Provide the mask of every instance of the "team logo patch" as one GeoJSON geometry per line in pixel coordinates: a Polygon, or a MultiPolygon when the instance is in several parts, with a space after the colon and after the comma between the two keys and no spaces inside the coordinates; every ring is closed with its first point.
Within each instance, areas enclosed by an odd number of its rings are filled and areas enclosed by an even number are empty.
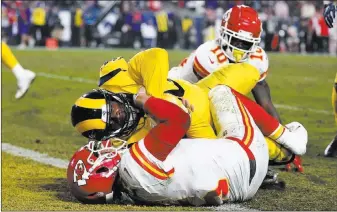
{"type": "Polygon", "coordinates": [[[74,175],[74,183],[77,182],[78,186],[81,186],[86,185],[86,180],[90,179],[89,178],[89,173],[86,168],[82,160],[79,160],[75,166],[74,172],[73,177],[74,175]]]}

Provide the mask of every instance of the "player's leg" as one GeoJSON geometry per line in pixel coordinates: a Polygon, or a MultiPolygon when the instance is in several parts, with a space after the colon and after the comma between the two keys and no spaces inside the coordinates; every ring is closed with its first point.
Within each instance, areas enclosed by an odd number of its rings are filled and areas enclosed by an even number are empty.
{"type": "MultiPolygon", "coordinates": [[[[333,157],[337,156],[337,134],[332,141],[329,144],[326,148],[324,152],[324,156],[329,157],[333,157]]],[[[336,75],[334,85],[332,91],[332,105],[334,113],[335,119],[336,124],[337,122],[337,73],[336,75]]]]}
{"type": "Polygon", "coordinates": [[[1,57],[2,61],[9,69],[13,71],[13,73],[17,79],[18,89],[16,93],[15,98],[19,99],[20,98],[26,93],[29,88],[30,85],[34,79],[36,75],[35,73],[29,70],[23,68],[17,60],[16,58],[6,43],[2,42],[1,41],[1,46],[2,52],[1,57]]]}
{"type": "Polygon", "coordinates": [[[246,198],[249,199],[254,196],[254,195],[262,183],[267,173],[269,157],[268,152],[268,147],[264,138],[264,137],[246,108],[240,100],[234,95],[229,87],[225,86],[218,86],[210,91],[209,98],[210,96],[211,111],[215,127],[219,137],[224,137],[231,140],[237,141],[247,154],[249,161],[249,170],[247,174],[249,177],[249,184],[247,184],[247,191],[246,198]]]}
{"type": "Polygon", "coordinates": [[[264,135],[267,136],[273,140],[287,148],[295,154],[299,155],[303,155],[306,151],[307,137],[307,132],[305,128],[301,124],[297,122],[293,122],[284,126],[279,123],[276,119],[269,114],[260,106],[258,104],[247,97],[233,90],[231,91],[237,96],[247,109],[253,118],[255,122],[264,135]]]}

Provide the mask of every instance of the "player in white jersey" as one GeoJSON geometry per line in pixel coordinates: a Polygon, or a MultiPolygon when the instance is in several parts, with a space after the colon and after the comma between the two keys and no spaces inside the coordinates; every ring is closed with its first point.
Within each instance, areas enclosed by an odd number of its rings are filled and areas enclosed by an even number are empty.
{"type": "MultiPolygon", "coordinates": [[[[135,96],[135,104],[141,107],[158,123],[145,138],[134,144],[130,149],[125,150],[123,145],[119,147],[112,147],[109,141],[102,142],[99,148],[95,148],[92,142],[80,149],[71,159],[67,172],[69,185],[72,192],[77,199],[85,203],[116,203],[126,197],[134,203],[139,204],[187,205],[217,205],[233,201],[244,201],[252,198],[257,191],[266,175],[269,157],[267,144],[261,132],[243,103],[249,101],[249,107],[259,107],[256,103],[243,96],[237,95],[233,90],[226,86],[218,86],[209,93],[212,106],[212,116],[216,119],[215,126],[218,133],[218,139],[181,139],[188,129],[190,120],[189,115],[179,107],[167,101],[148,96],[144,93],[135,96]]],[[[304,154],[306,150],[307,133],[304,127],[298,123],[290,123],[285,131],[275,140],[298,154],[304,154]]]]}
{"type": "MultiPolygon", "coordinates": [[[[267,112],[276,118],[281,122],[280,117],[275,108],[272,102],[269,85],[265,79],[268,73],[269,63],[268,57],[265,51],[258,45],[261,39],[262,25],[257,13],[253,8],[242,5],[238,5],[228,10],[224,15],[220,30],[220,36],[216,40],[208,41],[201,45],[187,58],[177,67],[172,68],[169,72],[169,78],[174,79],[183,79],[195,83],[212,73],[221,69],[221,67],[226,66],[231,63],[248,63],[255,67],[259,73],[259,78],[246,83],[254,83],[253,85],[244,85],[250,88],[249,92],[251,91],[257,103],[263,107],[267,112]]],[[[227,82],[232,80],[231,84],[225,83],[229,86],[240,80],[240,75],[229,76],[229,73],[226,77],[227,82]]],[[[294,163],[298,171],[303,171],[300,158],[296,156],[294,163]]],[[[288,164],[285,169],[290,170],[290,164],[288,164]]],[[[234,88],[238,91],[246,89],[244,88],[240,89],[234,88]]],[[[248,93],[242,93],[245,95],[248,93]]]]}
{"type": "MultiPolygon", "coordinates": [[[[266,111],[279,120],[280,119],[271,101],[269,87],[265,79],[268,73],[269,63],[266,52],[260,47],[258,45],[261,39],[262,25],[257,13],[253,8],[242,5],[238,5],[228,10],[224,15],[221,26],[220,35],[216,40],[208,41],[201,45],[186,59],[177,67],[171,69],[169,73],[169,78],[176,79],[184,79],[193,83],[197,82],[211,73],[230,63],[248,63],[254,66],[258,71],[260,75],[258,82],[252,90],[254,96],[256,100],[266,111]]],[[[235,78],[230,80],[236,80],[235,78]]]]}

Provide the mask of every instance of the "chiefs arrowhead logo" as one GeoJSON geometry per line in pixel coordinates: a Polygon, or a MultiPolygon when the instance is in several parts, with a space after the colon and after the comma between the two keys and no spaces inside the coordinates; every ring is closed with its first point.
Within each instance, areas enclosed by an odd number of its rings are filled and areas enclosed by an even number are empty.
{"type": "Polygon", "coordinates": [[[77,182],[78,186],[81,186],[86,185],[86,180],[89,179],[89,173],[88,173],[86,168],[82,160],[79,160],[75,166],[74,173],[74,183],[77,182]]]}

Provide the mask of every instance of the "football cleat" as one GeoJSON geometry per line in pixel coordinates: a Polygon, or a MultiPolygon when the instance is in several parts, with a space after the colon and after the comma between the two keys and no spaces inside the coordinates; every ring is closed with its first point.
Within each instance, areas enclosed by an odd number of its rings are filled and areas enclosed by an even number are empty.
{"type": "Polygon", "coordinates": [[[337,157],[337,135],[330,143],[326,148],[324,152],[324,156],[327,157],[337,157]]]}
{"type": "Polygon", "coordinates": [[[269,168],[268,169],[266,176],[261,185],[262,190],[263,189],[274,190],[278,190],[282,191],[284,190],[286,185],[284,181],[278,179],[278,173],[273,170],[269,168]]]}
{"type": "Polygon", "coordinates": [[[15,98],[18,99],[22,98],[25,95],[36,76],[37,75],[33,72],[29,70],[25,70],[18,78],[18,89],[15,95],[15,98]]]}

